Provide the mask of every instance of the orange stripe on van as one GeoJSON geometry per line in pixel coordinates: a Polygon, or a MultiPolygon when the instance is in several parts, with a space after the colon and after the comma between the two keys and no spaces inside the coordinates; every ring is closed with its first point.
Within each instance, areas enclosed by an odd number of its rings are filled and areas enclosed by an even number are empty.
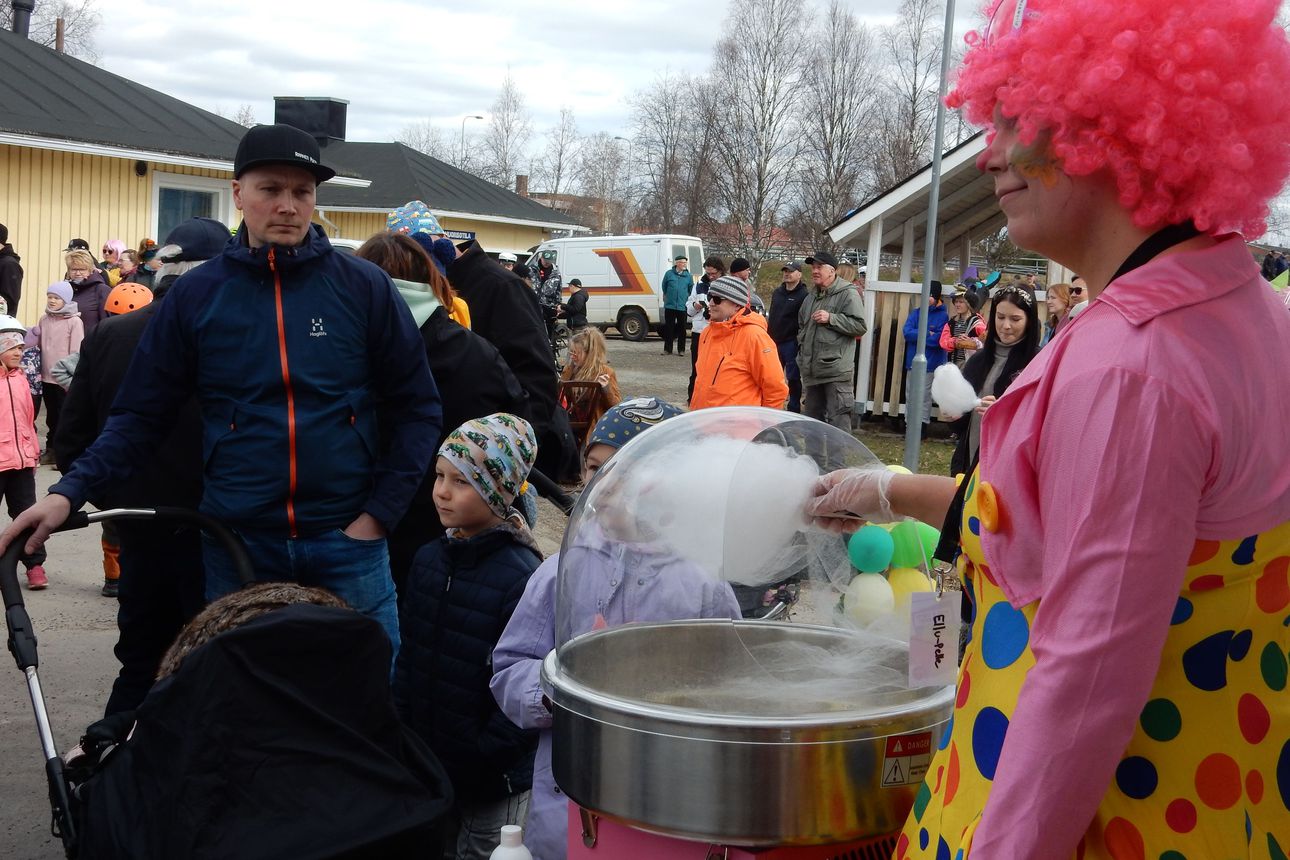
{"type": "Polygon", "coordinates": [[[588,285],[586,290],[594,295],[650,295],[656,292],[646,280],[632,250],[628,248],[593,249],[596,255],[608,259],[618,278],[619,285],[608,285],[604,286],[588,285]]]}

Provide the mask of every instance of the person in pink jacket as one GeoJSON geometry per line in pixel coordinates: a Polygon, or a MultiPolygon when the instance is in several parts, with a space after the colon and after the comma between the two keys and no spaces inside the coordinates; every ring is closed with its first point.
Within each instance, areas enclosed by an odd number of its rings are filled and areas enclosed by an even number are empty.
{"type": "Polygon", "coordinates": [[[844,470],[821,478],[811,512],[833,528],[904,514],[958,530],[963,556],[945,575],[967,588],[972,614],[952,722],[896,845],[894,858],[1284,858],[1290,850],[1290,469],[1283,442],[1290,423],[1290,379],[1267,345],[1290,342],[1290,320],[1245,245],[1265,231],[1269,203],[1290,176],[1290,113],[1278,109],[1290,88],[1290,39],[1277,22],[1278,0],[1190,0],[994,0],[987,32],[973,34],[950,103],[989,131],[977,166],[990,177],[1012,241],[1084,275],[1091,302],[1021,374],[983,416],[979,466],[957,489],[951,478],[844,470]]]}
{"type": "MultiPolygon", "coordinates": [[[[40,453],[34,422],[34,406],[27,377],[21,366],[25,338],[20,330],[0,330],[0,370],[3,374],[3,392],[0,396],[0,454],[0,494],[4,497],[10,517],[14,518],[36,502],[35,470],[40,453]]],[[[47,552],[43,548],[22,557],[27,573],[28,589],[35,590],[47,588],[48,580],[43,567],[47,552]]]]}
{"type": "Polygon", "coordinates": [[[961,368],[975,351],[982,348],[987,331],[986,322],[974,311],[969,303],[967,291],[959,289],[954,292],[951,301],[951,314],[940,335],[940,347],[946,351],[950,361],[961,368]]]}
{"type": "Polygon", "coordinates": [[[28,332],[25,345],[39,347],[43,398],[46,409],[46,420],[48,428],[46,455],[40,462],[52,464],[53,441],[66,392],[58,382],[53,373],[55,366],[68,356],[79,352],[84,335],[84,329],[70,283],[61,280],[48,287],[46,312],[39,323],[28,332]]]}

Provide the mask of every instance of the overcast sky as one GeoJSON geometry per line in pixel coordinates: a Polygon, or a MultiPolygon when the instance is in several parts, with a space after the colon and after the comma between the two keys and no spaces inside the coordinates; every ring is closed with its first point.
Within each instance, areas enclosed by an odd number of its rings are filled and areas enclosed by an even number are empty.
{"type": "MultiPolygon", "coordinates": [[[[348,100],[348,140],[391,141],[405,125],[428,118],[455,138],[466,114],[486,115],[509,69],[525,96],[534,121],[535,140],[554,122],[562,105],[572,107],[582,132],[630,133],[629,97],[666,70],[699,74],[708,68],[710,48],[720,37],[728,3],[709,0],[483,0],[480,11],[397,0],[312,0],[308,3],[264,0],[249,6],[223,7],[205,0],[99,0],[102,21],[97,42],[102,67],[196,105],[232,116],[241,104],[250,104],[258,121],[272,122],[274,95],[329,96],[348,100]]],[[[899,0],[851,0],[850,5],[870,25],[892,22],[899,0]]],[[[959,1],[957,19],[964,31],[979,4],[959,1]]],[[[482,131],[483,122],[471,120],[466,131],[482,131]]]]}

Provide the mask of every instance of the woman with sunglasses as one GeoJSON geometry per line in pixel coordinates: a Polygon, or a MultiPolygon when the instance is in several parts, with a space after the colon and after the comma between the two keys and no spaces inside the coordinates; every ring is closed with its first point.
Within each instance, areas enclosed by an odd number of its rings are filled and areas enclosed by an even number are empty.
{"type": "Polygon", "coordinates": [[[110,286],[114,286],[122,280],[121,265],[121,254],[127,247],[123,241],[118,239],[106,240],[101,250],[103,257],[98,266],[110,286]]]}
{"type": "Polygon", "coordinates": [[[951,475],[965,474],[976,460],[979,444],[981,422],[989,407],[1000,398],[1040,350],[1041,329],[1034,295],[1027,288],[1010,286],[997,291],[994,297],[983,348],[974,353],[963,366],[963,374],[980,397],[982,403],[971,412],[952,420],[958,439],[951,461],[951,475]]]}
{"type": "Polygon", "coordinates": [[[725,275],[710,283],[707,295],[709,322],[699,340],[700,351],[696,366],[696,382],[690,404],[691,409],[721,406],[744,405],[783,409],[788,395],[788,384],[765,318],[751,309],[751,291],[747,282],[733,275],[725,275]]]}
{"type": "Polygon", "coordinates": [[[1068,322],[1072,320],[1087,308],[1089,301],[1088,291],[1086,283],[1082,277],[1076,276],[1071,279],[1070,292],[1070,300],[1072,305],[1067,317],[1068,322]]]}
{"type": "Polygon", "coordinates": [[[1263,233],[1269,204],[1290,174],[1290,41],[1276,22],[1277,0],[1190,0],[1001,0],[987,34],[973,34],[950,103],[989,131],[978,166],[990,175],[1013,242],[1083,274],[1093,301],[1063,335],[1040,353],[982,419],[979,469],[957,490],[949,478],[842,471],[822,478],[811,511],[834,528],[855,527],[846,510],[882,521],[903,514],[961,530],[961,574],[974,611],[951,728],[944,736],[897,846],[897,858],[1283,858],[1290,852],[1290,623],[1290,464],[1282,444],[1290,419],[1290,384],[1266,344],[1290,342],[1290,319],[1263,279],[1244,242],[1263,233]]]}

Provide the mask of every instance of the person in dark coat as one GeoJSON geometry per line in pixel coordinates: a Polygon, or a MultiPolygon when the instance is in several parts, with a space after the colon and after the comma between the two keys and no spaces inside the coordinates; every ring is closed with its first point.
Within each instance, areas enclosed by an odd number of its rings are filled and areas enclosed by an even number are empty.
{"type": "Polygon", "coordinates": [[[89,334],[100,321],[106,317],[105,303],[111,288],[102,272],[97,269],[93,256],[87,251],[76,249],[65,254],[65,262],[68,272],[68,280],[72,287],[73,293],[72,301],[76,302],[85,334],[89,334]]]}
{"type": "Polygon", "coordinates": [[[18,305],[21,295],[21,291],[24,273],[21,265],[19,256],[8,241],[8,229],[6,225],[0,223],[0,298],[4,298],[7,308],[7,313],[15,316],[18,312],[18,305]]]}
{"type": "Polygon", "coordinates": [[[503,412],[467,422],[445,438],[436,461],[434,499],[448,534],[425,546],[416,556],[400,616],[404,644],[396,659],[392,690],[397,708],[409,726],[423,738],[444,766],[453,785],[460,827],[455,831],[455,857],[459,860],[486,860],[498,843],[501,826],[525,821],[538,733],[520,729],[504,715],[490,693],[491,654],[542,557],[513,504],[531,468],[537,441],[528,422],[503,412]]]}
{"type": "Polygon", "coordinates": [[[577,472],[578,451],[566,415],[557,405],[557,371],[537,297],[514,273],[507,271],[487,255],[478,243],[473,241],[460,246],[461,255],[447,267],[447,276],[453,287],[470,307],[472,330],[496,346],[528,396],[528,413],[521,415],[532,424],[539,442],[539,459],[535,467],[553,478],[577,472]]]}
{"type": "Polygon", "coordinates": [[[566,302],[560,304],[569,329],[576,330],[588,326],[587,307],[589,295],[583,287],[580,279],[574,278],[568,282],[573,291],[566,302]]]}
{"type": "MultiPolygon", "coordinates": [[[[201,535],[189,528],[161,521],[114,519],[120,548],[120,566],[117,659],[122,664],[105,708],[105,716],[136,709],[153,684],[163,654],[180,630],[205,605],[201,535]]],[[[107,319],[83,340],[77,370],[67,394],[54,443],[55,462],[66,472],[101,432],[141,336],[179,275],[220,254],[228,239],[227,227],[213,219],[194,218],[176,227],[167,238],[153,302],[136,311],[107,319]]],[[[175,415],[171,431],[156,449],[154,458],[136,477],[91,500],[99,508],[172,506],[196,509],[202,496],[202,429],[199,405],[194,396],[175,415]]]]}
{"type": "MultiPolygon", "coordinates": [[[[354,253],[385,270],[408,305],[425,343],[427,357],[440,394],[444,425],[447,429],[499,411],[522,415],[528,410],[528,397],[496,348],[485,339],[453,321],[449,316],[450,288],[420,244],[404,233],[377,233],[354,253]]],[[[432,472],[423,480],[406,514],[389,538],[392,573],[401,603],[406,595],[406,582],[413,558],[421,547],[445,533],[433,501],[434,477],[432,472]]],[[[436,451],[442,439],[435,439],[436,451]]]]}

